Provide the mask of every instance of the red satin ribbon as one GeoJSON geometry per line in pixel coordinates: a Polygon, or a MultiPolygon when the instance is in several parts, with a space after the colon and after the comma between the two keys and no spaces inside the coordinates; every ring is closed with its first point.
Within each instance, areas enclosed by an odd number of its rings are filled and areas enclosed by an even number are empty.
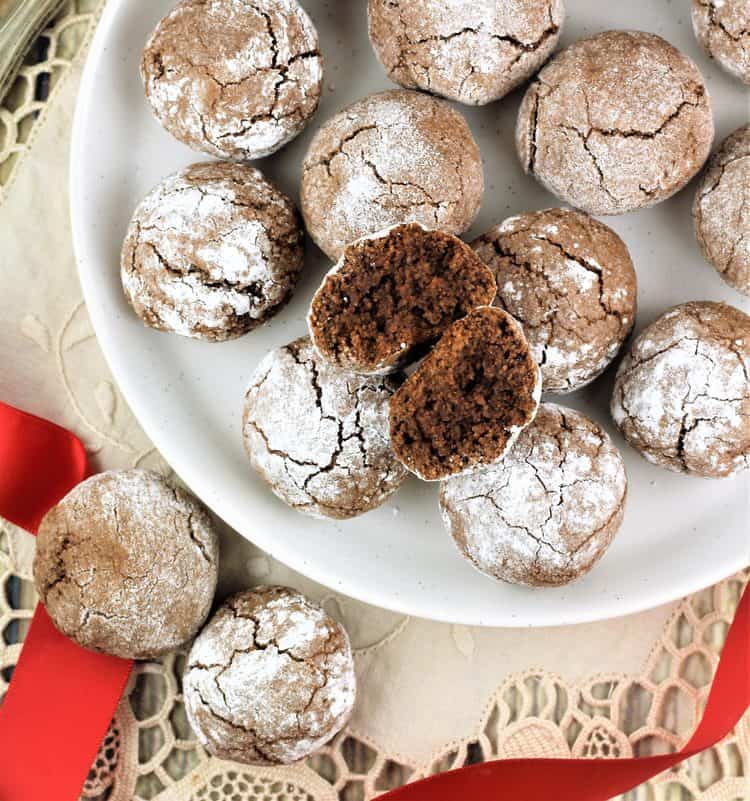
{"type": "MultiPolygon", "coordinates": [[[[57,632],[43,608],[37,608],[9,689],[0,709],[0,801],[75,801],[124,689],[132,663],[84,650],[57,632]]],[[[551,801],[603,801],[626,791],[722,740],[733,728],[750,704],[750,590],[745,591],[726,641],[701,722],[687,745],[675,754],[633,759],[515,759],[490,762],[437,775],[380,796],[380,801],[551,801]]],[[[86,458],[80,442],[67,431],[0,403],[0,515],[34,532],[45,511],[87,474],[86,458]]]]}
{"type": "MultiPolygon", "coordinates": [[[[85,650],[57,631],[43,607],[37,606],[8,690],[0,708],[0,801],[76,801],[115,711],[130,672],[131,662],[85,650]]],[[[64,429],[0,402],[0,515],[34,534],[45,512],[88,474],[86,456],[80,441],[64,429]]]]}

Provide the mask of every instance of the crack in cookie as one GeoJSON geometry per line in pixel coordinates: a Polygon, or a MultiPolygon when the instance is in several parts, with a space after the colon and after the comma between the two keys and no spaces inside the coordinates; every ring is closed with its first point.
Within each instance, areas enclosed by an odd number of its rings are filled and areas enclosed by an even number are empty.
{"type": "Polygon", "coordinates": [[[482,572],[504,581],[534,586],[560,586],[587,573],[605,552],[622,522],[627,486],[624,464],[620,455],[605,432],[595,423],[578,412],[552,404],[542,404],[534,422],[524,430],[503,460],[481,472],[447,479],[441,484],[440,503],[443,520],[461,554],[482,572]]]}
{"type": "Polygon", "coordinates": [[[495,303],[520,321],[542,374],[543,390],[551,392],[568,392],[581,388],[599,376],[616,355],[632,329],[636,312],[636,274],[626,246],[610,228],[583,213],[565,209],[549,209],[515,216],[494,227],[473,242],[472,246],[494,273],[499,288],[495,303]]]}
{"type": "Polygon", "coordinates": [[[285,764],[298,761],[319,747],[341,728],[351,712],[355,694],[355,682],[350,644],[343,628],[322,610],[294,591],[283,587],[261,587],[232,596],[226,600],[197,638],[189,655],[183,683],[187,714],[200,740],[213,756],[258,764],[285,764]]]}
{"type": "Polygon", "coordinates": [[[121,253],[121,277],[125,294],[136,313],[149,327],[213,341],[231,339],[246,333],[276,314],[291,297],[303,265],[303,233],[298,212],[290,200],[264,178],[258,170],[238,164],[216,162],[193,165],[165,179],[144,198],[134,212],[121,253]]]}
{"type": "Polygon", "coordinates": [[[629,443],[651,462],[675,471],[716,478],[730,475],[750,466],[750,317],[727,304],[707,302],[686,303],[669,311],[641,333],[622,362],[617,374],[611,404],[612,416],[629,443]]]}
{"type": "Polygon", "coordinates": [[[301,207],[309,233],[322,250],[334,260],[339,258],[345,246],[362,237],[404,222],[415,222],[458,235],[467,229],[477,214],[483,189],[483,174],[480,154],[466,121],[446,103],[425,95],[402,90],[392,90],[368,96],[341,111],[322,126],[314,138],[303,162],[301,186],[301,207]]]}
{"type": "Polygon", "coordinates": [[[714,134],[710,103],[702,76],[690,60],[657,35],[634,31],[608,31],[575,43],[552,59],[532,82],[522,102],[516,127],[516,143],[522,166],[558,197],[592,214],[618,214],[662,201],[683,187],[701,167],[707,157],[714,134]]]}
{"type": "Polygon", "coordinates": [[[404,4],[387,0],[368,0],[368,29],[375,53],[391,79],[406,88],[423,90],[470,105],[482,105],[501,98],[533,74],[551,54],[558,40],[564,16],[562,0],[512,0],[504,3],[482,0],[461,6],[460,12],[444,0],[430,0],[417,4],[404,4]]]}
{"type": "Polygon", "coordinates": [[[297,135],[305,126],[317,107],[321,93],[323,72],[316,30],[304,10],[293,0],[182,0],[156,27],[145,47],[141,63],[141,72],[147,97],[155,114],[166,130],[189,147],[223,158],[255,159],[273,153],[297,135]]]}
{"type": "Polygon", "coordinates": [[[398,374],[383,378],[363,376],[337,370],[322,360],[306,336],[273,351],[261,362],[246,394],[243,421],[243,433],[246,451],[253,466],[276,494],[289,506],[312,516],[344,519],[363,513],[383,503],[406,480],[407,472],[398,462],[391,448],[388,435],[388,416],[390,399],[402,379],[398,374]]]}

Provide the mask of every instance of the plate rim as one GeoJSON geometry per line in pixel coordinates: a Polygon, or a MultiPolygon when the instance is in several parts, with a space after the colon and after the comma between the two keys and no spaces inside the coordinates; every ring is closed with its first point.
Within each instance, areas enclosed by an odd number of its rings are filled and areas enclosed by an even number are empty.
{"type": "MultiPolygon", "coordinates": [[[[444,623],[509,628],[531,628],[573,625],[608,620],[635,614],[667,604],[719,582],[747,566],[742,554],[726,555],[705,572],[698,583],[676,574],[668,585],[651,586],[648,594],[635,593],[611,599],[607,603],[584,605],[578,613],[562,613],[555,619],[521,619],[517,616],[499,615],[491,621],[484,621],[471,615],[462,616],[459,610],[430,611],[411,599],[382,596],[350,583],[345,577],[326,570],[322,561],[312,570],[304,558],[295,558],[292,548],[279,547],[278,542],[242,533],[246,522],[243,514],[230,503],[219,511],[198,488],[201,483],[196,470],[171,445],[168,437],[162,440],[137,391],[132,390],[127,372],[120,369],[114,338],[107,333],[104,310],[93,301],[94,285],[93,271],[86,270],[84,256],[87,236],[82,194],[85,181],[78,180],[84,161],[85,122],[94,96],[96,68],[105,50],[117,15],[125,0],[109,0],[99,21],[86,56],[74,110],[70,149],[68,182],[72,239],[77,272],[87,311],[106,364],[139,425],[176,474],[204,504],[238,534],[287,566],[312,580],[362,602],[397,613],[444,623]]],[[[750,492],[745,503],[750,514],[750,492]]]]}

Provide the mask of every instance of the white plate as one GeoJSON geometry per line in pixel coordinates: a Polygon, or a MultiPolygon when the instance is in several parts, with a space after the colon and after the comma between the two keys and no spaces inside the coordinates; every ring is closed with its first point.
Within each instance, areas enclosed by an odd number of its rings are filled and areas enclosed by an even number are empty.
{"type": "MultiPolygon", "coordinates": [[[[469,624],[515,626],[563,624],[622,615],[665,602],[719,580],[750,561],[748,533],[749,476],[714,482],[674,474],[647,464],[621,441],[607,415],[612,372],[586,391],[562,400],[603,422],[623,450],[631,482],[625,523],[607,555],[585,579],[558,590],[530,590],[497,583],[479,574],[457,555],[438,518],[437,487],[413,480],[382,508],[350,522],[317,522],[289,510],[268,491],[247,464],[241,445],[241,407],[245,387],[258,361],[268,350],[305,332],[304,315],[313,290],[328,265],[316,248],[309,246],[304,278],[291,305],[267,326],[234,342],[211,345],[145,329],[126,305],[119,282],[119,249],[131,213],[138,200],[163,176],[204,156],[190,152],[164,132],[148,111],[138,73],[139,53],[152,27],[171,6],[173,0],[109,0],[85,69],[74,129],[71,175],[72,220],[80,276],[93,325],[112,371],[143,428],[183,480],[226,522],[278,559],[327,586],[370,603],[424,617],[469,624]]],[[[724,300],[748,308],[701,258],[693,237],[690,209],[695,184],[654,209],[606,220],[628,243],[639,275],[639,330],[670,305],[690,299],[724,300]]],[[[324,99],[310,128],[284,151],[257,164],[291,196],[297,198],[301,160],[315,128],[342,106],[368,93],[390,86],[366,38],[365,1],[308,0],[304,4],[319,28],[326,69],[324,99]]],[[[714,102],[718,141],[746,120],[748,101],[741,84],[722,74],[699,50],[689,25],[688,4],[637,0],[618,4],[569,0],[563,43],[606,28],[639,28],[660,33],[696,60],[706,76],[714,102]]],[[[557,200],[521,172],[513,146],[515,116],[521,94],[517,93],[484,109],[464,109],[484,156],[487,190],[472,236],[512,213],[555,205],[557,200]]]]}

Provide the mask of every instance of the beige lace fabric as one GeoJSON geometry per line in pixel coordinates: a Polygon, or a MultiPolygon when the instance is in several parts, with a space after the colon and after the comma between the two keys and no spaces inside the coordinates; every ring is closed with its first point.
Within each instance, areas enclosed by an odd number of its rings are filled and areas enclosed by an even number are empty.
{"type": "MultiPolygon", "coordinates": [[[[353,640],[360,691],[352,722],[327,748],[301,766],[265,770],[212,759],[196,744],[185,717],[180,684],[184,653],[137,665],[81,798],[120,801],[364,801],[400,784],[439,771],[487,759],[523,756],[583,757],[644,755],[676,749],[688,738],[701,713],[726,632],[750,570],[680,602],[626,618],[566,628],[524,630],[473,628],[407,618],[336,595],[282,566],[227,529],[223,532],[220,595],[261,582],[285,582],[316,598],[347,627],[353,640]]],[[[0,108],[0,300],[0,398],[65,425],[81,437],[96,468],[147,466],[168,473],[169,469],[133,419],[103,362],[81,298],[71,246],[66,191],[70,126],[83,53],[102,4],[101,0],[68,2],[46,32],[47,54],[28,63],[0,108]],[[37,101],[39,75],[51,75],[52,91],[48,102],[37,101]]],[[[746,801],[750,798],[750,716],[746,716],[731,736],[715,748],[623,797],[633,801],[746,801]]],[[[30,575],[34,538],[0,521],[0,698],[6,689],[36,600],[30,575]]]]}

